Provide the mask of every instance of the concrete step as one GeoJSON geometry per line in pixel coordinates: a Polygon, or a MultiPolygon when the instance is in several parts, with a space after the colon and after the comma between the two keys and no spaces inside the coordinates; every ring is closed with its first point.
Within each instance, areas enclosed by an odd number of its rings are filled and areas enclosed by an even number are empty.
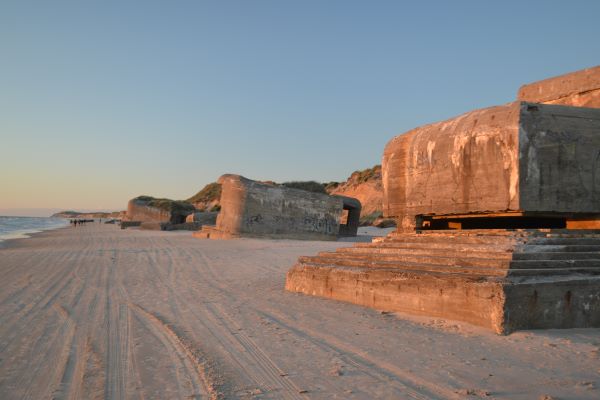
{"type": "Polygon", "coordinates": [[[525,236],[542,232],[539,230],[517,229],[512,230],[502,229],[475,229],[455,230],[449,229],[451,230],[422,230],[414,233],[412,232],[391,232],[390,235],[396,235],[415,234],[433,236],[445,236],[449,235],[460,236],[513,236],[520,235],[525,236]]]}
{"type": "Polygon", "coordinates": [[[528,243],[526,244],[517,246],[514,251],[516,253],[528,253],[567,252],[572,252],[577,253],[581,252],[585,253],[590,252],[600,252],[600,245],[590,245],[568,244],[532,244],[528,243]]]}
{"type": "Polygon", "coordinates": [[[477,251],[461,250],[446,248],[436,249],[438,248],[399,248],[375,247],[369,248],[359,247],[340,248],[335,253],[344,254],[353,254],[380,255],[401,257],[408,256],[428,256],[435,257],[458,258],[491,259],[512,260],[512,253],[505,251],[477,251]]]}
{"type": "Polygon", "coordinates": [[[468,276],[481,278],[490,277],[503,277],[507,276],[507,270],[499,269],[468,267],[446,266],[431,264],[403,262],[404,263],[392,262],[375,262],[367,263],[357,260],[345,260],[327,259],[319,257],[314,257],[313,259],[307,258],[302,258],[298,260],[301,265],[324,268],[344,269],[353,268],[364,270],[365,272],[373,270],[386,270],[396,272],[402,272],[419,273],[423,275],[433,273],[442,276],[446,274],[451,274],[457,276],[468,276]]]}
{"type": "Polygon", "coordinates": [[[389,235],[376,243],[383,246],[390,246],[406,244],[415,245],[413,244],[424,245],[452,246],[463,245],[479,245],[502,246],[510,247],[516,244],[539,245],[563,245],[576,246],[581,245],[596,246],[600,246],[600,235],[580,234],[573,233],[569,234],[529,234],[525,235],[521,234],[503,235],[485,235],[481,234],[473,235],[456,234],[452,233],[444,234],[418,234],[410,233],[396,234],[398,233],[389,235]]]}
{"type": "Polygon", "coordinates": [[[566,245],[570,246],[600,246],[600,238],[578,237],[547,238],[547,237],[542,238],[540,237],[533,237],[535,238],[530,238],[525,242],[529,246],[537,245],[544,246],[566,245]]]}
{"type": "Polygon", "coordinates": [[[366,252],[339,252],[321,252],[317,256],[308,257],[313,260],[317,258],[329,261],[335,260],[337,264],[342,264],[346,261],[369,263],[387,262],[398,263],[413,263],[446,266],[457,266],[500,269],[545,269],[570,268],[574,267],[581,268],[600,268],[600,256],[595,253],[542,253],[520,254],[521,257],[532,256],[536,257],[513,259],[509,258],[475,257],[469,255],[457,256],[436,256],[425,254],[418,255],[409,253],[399,254],[393,254],[366,252]],[[560,257],[552,259],[552,255],[560,257]]]}
{"type": "Polygon", "coordinates": [[[586,259],[574,260],[513,260],[510,264],[510,270],[523,269],[550,269],[554,270],[562,268],[573,268],[575,267],[579,268],[600,269],[600,259],[586,259]]]}
{"type": "Polygon", "coordinates": [[[545,276],[568,275],[600,275],[600,268],[572,267],[570,268],[557,268],[549,269],[545,268],[537,269],[514,269],[508,270],[507,277],[526,276],[545,276]]]}
{"type": "Polygon", "coordinates": [[[323,252],[318,254],[318,257],[326,257],[331,259],[346,260],[361,260],[364,262],[377,262],[381,261],[400,262],[409,262],[429,264],[453,266],[459,265],[466,266],[475,266],[481,268],[492,268],[507,269],[510,267],[511,259],[487,258],[478,258],[469,256],[463,257],[438,256],[405,254],[400,255],[396,254],[391,255],[385,254],[353,253],[335,253],[323,252]]]}
{"type": "Polygon", "coordinates": [[[600,263],[600,252],[597,251],[593,252],[579,252],[571,251],[567,252],[553,251],[548,252],[544,251],[532,251],[518,252],[513,253],[513,260],[596,260],[600,263]]]}
{"type": "Polygon", "coordinates": [[[536,238],[536,237],[543,238],[581,238],[600,239],[600,233],[582,233],[575,231],[570,232],[558,233],[553,233],[537,234],[530,236],[536,238]]]}
{"type": "Polygon", "coordinates": [[[387,236],[379,243],[426,243],[431,244],[435,243],[452,244],[481,244],[500,245],[504,244],[509,245],[515,243],[523,243],[527,239],[523,237],[505,236],[486,236],[447,235],[434,235],[412,234],[405,234],[401,236],[387,236]]]}
{"type": "Polygon", "coordinates": [[[306,258],[300,257],[299,260],[309,260],[313,262],[319,262],[334,263],[337,265],[342,265],[347,262],[353,265],[358,265],[362,264],[366,265],[383,264],[410,264],[429,265],[441,267],[449,267],[454,268],[459,267],[483,269],[490,269],[507,270],[510,266],[510,260],[480,259],[466,259],[435,257],[413,256],[398,257],[396,256],[379,256],[357,255],[351,255],[343,256],[337,253],[320,253],[319,255],[306,258]]]}
{"type": "Polygon", "coordinates": [[[364,243],[358,243],[353,247],[360,248],[378,248],[401,249],[416,249],[414,250],[433,249],[459,251],[488,252],[512,252],[514,248],[514,244],[480,243],[467,243],[445,242],[435,242],[433,243],[424,241],[408,242],[382,241],[384,242],[364,243]]]}
{"type": "Polygon", "coordinates": [[[305,267],[310,270],[315,269],[325,269],[345,272],[354,275],[359,279],[361,274],[368,274],[375,272],[379,275],[389,275],[390,278],[413,279],[441,279],[445,281],[455,279],[463,281],[482,282],[501,282],[505,280],[506,276],[486,276],[478,274],[469,275],[464,273],[442,272],[434,270],[404,269],[380,267],[382,268],[364,267],[354,267],[333,265],[306,263],[297,263],[294,267],[305,267]]]}
{"type": "Polygon", "coordinates": [[[317,256],[318,257],[302,257],[298,260],[300,264],[314,267],[329,268],[337,269],[342,268],[350,269],[355,268],[362,269],[366,271],[373,270],[386,270],[398,272],[407,272],[424,274],[433,273],[442,276],[445,274],[451,274],[455,276],[465,276],[485,278],[547,276],[581,274],[588,275],[600,275],[600,268],[595,267],[577,266],[561,266],[554,268],[538,268],[512,269],[480,268],[473,266],[455,266],[421,263],[386,261],[367,262],[359,260],[346,259],[346,260],[331,259],[317,256]]]}

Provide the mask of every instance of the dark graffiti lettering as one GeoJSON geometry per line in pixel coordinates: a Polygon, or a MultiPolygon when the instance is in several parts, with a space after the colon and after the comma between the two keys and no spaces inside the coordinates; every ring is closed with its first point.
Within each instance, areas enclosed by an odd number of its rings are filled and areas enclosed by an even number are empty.
{"type": "Polygon", "coordinates": [[[262,224],[264,219],[262,215],[261,214],[257,214],[255,215],[254,215],[246,217],[245,222],[246,226],[252,226],[258,224],[262,224]]]}

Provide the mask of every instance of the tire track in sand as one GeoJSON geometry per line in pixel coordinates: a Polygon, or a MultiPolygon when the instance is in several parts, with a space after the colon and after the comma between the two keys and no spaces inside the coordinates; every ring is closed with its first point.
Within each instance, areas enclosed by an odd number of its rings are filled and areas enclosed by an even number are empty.
{"type": "Polygon", "coordinates": [[[127,345],[129,339],[128,318],[128,310],[126,305],[120,304],[108,287],[107,292],[105,310],[107,328],[106,345],[106,352],[107,358],[105,366],[106,381],[105,386],[105,392],[107,399],[124,399],[126,394],[128,352],[123,350],[123,346],[127,345]]]}
{"type": "Polygon", "coordinates": [[[299,327],[294,325],[292,321],[280,315],[277,317],[264,311],[254,310],[260,315],[271,323],[277,325],[293,334],[299,338],[310,342],[316,346],[335,353],[340,359],[357,368],[370,377],[380,380],[387,380],[391,384],[396,386],[407,394],[410,398],[424,400],[435,398],[451,399],[460,397],[453,391],[442,387],[430,382],[426,382],[412,374],[390,363],[385,362],[362,351],[354,346],[339,340],[323,332],[317,332],[305,326],[299,327]]]}
{"type": "Polygon", "coordinates": [[[196,371],[188,375],[193,379],[192,385],[198,390],[202,390],[201,396],[213,400],[217,400],[225,398],[219,389],[219,382],[209,373],[210,369],[207,365],[206,358],[190,345],[189,340],[176,332],[171,326],[158,316],[148,311],[136,304],[131,303],[129,306],[140,319],[151,332],[162,342],[165,347],[170,348],[173,353],[175,353],[188,371],[196,371]]]}
{"type": "MultiPolygon", "coordinates": [[[[290,378],[241,328],[224,310],[222,306],[216,302],[209,301],[204,303],[204,309],[197,307],[190,307],[189,311],[196,317],[196,321],[203,325],[217,341],[221,343],[223,348],[227,351],[248,377],[264,389],[268,391],[279,390],[278,397],[285,399],[304,399],[303,391],[290,378]],[[232,349],[239,349],[234,353],[232,349]]],[[[171,249],[166,249],[168,278],[170,295],[177,303],[187,304],[180,293],[172,288],[177,287],[177,270],[173,264],[171,249]]]]}
{"type": "Polygon", "coordinates": [[[217,328],[222,338],[225,338],[237,347],[241,347],[243,352],[237,355],[237,359],[246,358],[245,363],[238,363],[245,371],[250,376],[258,383],[263,381],[267,389],[273,390],[278,388],[283,390],[277,394],[284,399],[303,399],[306,397],[301,395],[302,391],[273,360],[255,343],[231,317],[227,315],[219,304],[215,302],[206,302],[205,304],[208,314],[208,319],[212,321],[212,325],[217,328]],[[247,367],[251,364],[259,370],[247,367]]]}
{"type": "Polygon", "coordinates": [[[22,375],[16,387],[26,387],[21,399],[35,399],[52,392],[52,388],[60,378],[64,371],[67,367],[69,351],[75,336],[76,324],[68,311],[63,307],[56,305],[54,308],[58,316],[57,326],[48,325],[46,330],[47,334],[42,334],[33,347],[36,351],[35,357],[39,357],[46,362],[49,362],[54,368],[50,374],[42,375],[43,379],[38,379],[35,385],[26,383],[30,376],[40,376],[39,371],[43,368],[44,362],[39,362],[35,363],[30,375],[22,375]],[[42,338],[48,338],[51,340],[42,340],[42,338]]]}
{"type": "Polygon", "coordinates": [[[105,317],[104,313],[105,309],[98,307],[100,298],[107,293],[102,288],[107,286],[109,278],[107,263],[91,269],[86,273],[80,276],[75,270],[82,287],[76,291],[72,299],[68,300],[65,295],[61,296],[62,301],[71,304],[68,308],[62,307],[76,318],[78,322],[73,339],[71,343],[67,359],[60,383],[54,393],[53,398],[57,400],[68,399],[91,398],[105,397],[105,385],[104,374],[98,374],[102,369],[94,359],[100,360],[100,356],[93,353],[91,341],[96,332],[103,332],[102,323],[105,317]],[[103,382],[99,386],[97,377],[103,382]],[[93,394],[88,392],[94,390],[93,394]]]}
{"type": "MultiPolygon", "coordinates": [[[[337,339],[329,335],[311,330],[307,326],[297,327],[291,321],[280,314],[276,317],[265,310],[258,309],[249,298],[245,303],[245,307],[262,317],[279,326],[300,339],[307,341],[329,353],[333,353],[365,374],[376,380],[385,382],[395,387],[411,398],[423,400],[434,398],[457,398],[456,392],[444,388],[431,382],[426,382],[408,371],[369,355],[352,345],[337,339]]],[[[221,293],[223,298],[229,298],[240,297],[241,293],[234,293],[229,290],[215,271],[210,259],[200,252],[200,257],[204,260],[206,268],[201,271],[210,276],[211,288],[221,293]]],[[[196,266],[196,270],[206,281],[206,277],[196,266]]],[[[271,307],[270,308],[271,313],[276,311],[271,307]]]]}

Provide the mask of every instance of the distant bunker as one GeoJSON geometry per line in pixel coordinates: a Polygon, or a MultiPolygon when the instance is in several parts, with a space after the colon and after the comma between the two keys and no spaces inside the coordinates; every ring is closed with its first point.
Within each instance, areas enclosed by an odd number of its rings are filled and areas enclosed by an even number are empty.
{"type": "Polygon", "coordinates": [[[190,223],[186,223],[186,218],[195,212],[195,208],[191,204],[184,201],[176,201],[168,199],[160,199],[149,196],[140,196],[129,200],[126,215],[127,220],[121,223],[122,228],[137,226],[143,229],[160,230],[175,230],[179,229],[196,230],[200,228],[201,224],[190,223]]]}
{"type": "Polygon", "coordinates": [[[218,181],[222,186],[220,203],[221,209],[216,221],[216,226],[205,226],[193,235],[200,238],[223,239],[242,237],[255,237],[318,240],[334,240],[339,236],[356,236],[358,228],[361,208],[360,202],[352,198],[341,196],[334,196],[254,181],[238,175],[227,174],[220,177],[218,181]]]}

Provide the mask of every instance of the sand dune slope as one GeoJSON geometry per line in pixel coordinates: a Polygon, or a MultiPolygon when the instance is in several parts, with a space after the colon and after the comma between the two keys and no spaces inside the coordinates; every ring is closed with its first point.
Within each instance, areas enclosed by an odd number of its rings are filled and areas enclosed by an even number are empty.
{"type": "Polygon", "coordinates": [[[350,243],[245,240],[215,241],[193,239],[188,233],[122,231],[113,226],[93,224],[82,228],[68,228],[40,234],[32,239],[14,241],[0,251],[0,399],[175,399],[262,398],[266,399],[397,398],[407,399],[454,398],[536,398],[543,397],[592,399],[600,397],[600,329],[520,332],[503,338],[465,325],[424,319],[409,320],[357,306],[283,292],[285,273],[298,256],[339,247],[350,243]]]}

